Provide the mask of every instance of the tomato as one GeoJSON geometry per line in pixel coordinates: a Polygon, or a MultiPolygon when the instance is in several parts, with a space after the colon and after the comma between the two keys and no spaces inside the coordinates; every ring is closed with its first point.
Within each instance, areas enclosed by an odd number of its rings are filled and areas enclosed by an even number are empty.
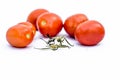
{"type": "Polygon", "coordinates": [[[28,21],[32,23],[36,28],[37,31],[36,23],[37,17],[42,14],[46,12],[48,12],[48,10],[44,9],[36,9],[34,10],[28,15],[27,20],[28,21]]]}
{"type": "Polygon", "coordinates": [[[36,28],[35,27],[32,23],[28,22],[21,22],[17,24],[19,25],[23,25],[31,28],[32,31],[35,36],[36,32],[36,28]]]}
{"type": "Polygon", "coordinates": [[[81,44],[90,46],[98,44],[104,37],[105,33],[105,30],[102,24],[99,22],[95,20],[90,20],[88,21],[87,21],[83,23],[78,25],[75,31],[75,39],[81,44]]]}
{"type": "Polygon", "coordinates": [[[19,24],[15,25],[9,28],[6,33],[6,39],[10,45],[16,47],[20,48],[25,47],[30,44],[33,40],[34,36],[33,32],[30,27],[29,27],[25,25],[24,25],[19,24]]]}
{"type": "Polygon", "coordinates": [[[51,13],[47,13],[40,15],[37,20],[36,25],[37,23],[37,27],[40,33],[45,37],[47,36],[45,35],[50,35],[48,36],[53,37],[57,35],[61,30],[63,26],[63,24],[62,20],[57,14],[51,13]]]}
{"type": "Polygon", "coordinates": [[[70,16],[65,20],[64,24],[64,28],[67,33],[70,37],[74,37],[74,33],[77,26],[77,25],[82,23],[88,20],[87,16],[84,14],[82,14],[78,13],[80,14],[75,14],[71,16],[70,16]]]}

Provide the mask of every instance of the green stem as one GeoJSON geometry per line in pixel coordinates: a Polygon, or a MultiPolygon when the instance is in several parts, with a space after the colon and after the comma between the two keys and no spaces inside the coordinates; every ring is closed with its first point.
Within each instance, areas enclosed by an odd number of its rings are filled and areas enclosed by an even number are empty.
{"type": "Polygon", "coordinates": [[[71,44],[70,44],[66,38],[64,38],[67,43],[71,46],[75,46],[71,44]]]}

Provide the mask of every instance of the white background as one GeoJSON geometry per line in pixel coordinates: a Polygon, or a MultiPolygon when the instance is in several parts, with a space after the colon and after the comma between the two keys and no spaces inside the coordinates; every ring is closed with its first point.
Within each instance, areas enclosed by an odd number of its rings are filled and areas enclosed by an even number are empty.
{"type": "MultiPolygon", "coordinates": [[[[119,47],[120,43],[120,21],[119,0],[3,0],[1,1],[0,2],[0,80],[120,80],[120,51],[119,47]],[[104,38],[98,45],[89,47],[87,46],[83,46],[78,44],[78,42],[72,39],[68,38],[69,41],[75,46],[69,49],[60,49],[56,51],[46,50],[48,51],[37,50],[32,47],[37,46],[43,45],[44,44],[40,44],[40,40],[39,39],[41,35],[37,33],[34,40],[28,47],[23,49],[15,48],[11,47],[7,42],[5,37],[7,29],[13,25],[18,23],[19,22],[26,21],[28,14],[33,10],[38,8],[44,8],[59,15],[62,19],[63,21],[69,16],[76,13],[83,13],[87,15],[89,19],[96,20],[100,22],[104,25],[106,33],[104,38]]],[[[67,35],[64,31],[64,30],[59,34],[62,34],[67,35]]]]}

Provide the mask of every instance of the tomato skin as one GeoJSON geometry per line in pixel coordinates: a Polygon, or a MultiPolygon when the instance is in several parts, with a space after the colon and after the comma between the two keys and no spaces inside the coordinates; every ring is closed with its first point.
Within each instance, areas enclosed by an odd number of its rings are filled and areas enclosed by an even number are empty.
{"type": "Polygon", "coordinates": [[[34,35],[31,29],[31,28],[24,26],[26,25],[22,25],[16,24],[18,25],[15,25],[9,28],[6,33],[6,39],[10,45],[16,47],[21,48],[25,47],[31,43],[33,41],[34,35]]]}
{"type": "Polygon", "coordinates": [[[88,21],[87,21],[81,24],[79,24],[75,31],[75,38],[80,44],[90,46],[98,44],[104,37],[105,33],[105,30],[102,24],[99,22],[95,20],[90,20],[88,21]]]}
{"type": "Polygon", "coordinates": [[[70,37],[74,37],[74,33],[77,26],[77,25],[82,23],[88,20],[87,16],[84,14],[82,14],[78,13],[80,14],[75,14],[70,16],[67,18],[66,19],[64,23],[64,28],[66,32],[67,32],[70,37]]]}
{"type": "Polygon", "coordinates": [[[41,15],[40,15],[37,20],[36,25],[37,23],[37,27],[40,33],[45,37],[47,36],[45,35],[50,35],[48,36],[52,37],[56,36],[62,29],[63,25],[62,19],[56,14],[52,13],[46,13],[41,15]]]}
{"type": "Polygon", "coordinates": [[[48,10],[44,9],[36,9],[34,10],[28,15],[27,20],[29,22],[31,22],[35,27],[37,31],[36,23],[36,19],[37,21],[38,16],[44,13],[48,12],[48,10]]]}
{"type": "Polygon", "coordinates": [[[23,25],[29,27],[30,27],[33,32],[33,33],[35,37],[36,32],[36,28],[35,27],[32,23],[28,22],[21,22],[17,24],[19,25],[23,25]]]}

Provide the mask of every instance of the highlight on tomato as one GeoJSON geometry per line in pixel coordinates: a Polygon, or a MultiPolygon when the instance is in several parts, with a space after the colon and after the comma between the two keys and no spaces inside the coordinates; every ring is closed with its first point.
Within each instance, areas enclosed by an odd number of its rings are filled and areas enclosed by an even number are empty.
{"type": "Polygon", "coordinates": [[[21,24],[17,24],[9,28],[6,33],[6,39],[10,45],[14,47],[21,48],[28,46],[33,40],[34,36],[33,30],[31,28],[31,24],[30,26],[28,25],[23,25],[20,23],[21,24]]]}
{"type": "Polygon", "coordinates": [[[75,37],[75,38],[79,43],[83,45],[92,46],[97,44],[101,41],[103,40],[105,34],[105,30],[103,25],[99,22],[95,20],[89,20],[83,23],[78,25],[75,31],[75,35],[74,33],[75,37]]]}
{"type": "Polygon", "coordinates": [[[41,34],[45,37],[47,36],[54,37],[55,36],[62,30],[63,24],[61,17],[54,13],[45,13],[41,15],[37,18],[37,20],[36,25],[37,23],[37,28],[41,34]]]}
{"type": "Polygon", "coordinates": [[[81,13],[76,14],[72,15],[67,18],[66,19],[64,22],[64,29],[66,32],[70,37],[74,37],[74,33],[76,28],[78,25],[79,24],[80,24],[88,20],[88,19],[86,15],[81,13]]]}
{"type": "Polygon", "coordinates": [[[38,9],[34,9],[36,10],[31,11],[27,18],[27,21],[30,22],[35,26],[36,30],[37,30],[36,23],[36,19],[37,21],[38,16],[44,13],[48,12],[48,10],[40,8],[38,9]]]}
{"type": "Polygon", "coordinates": [[[23,25],[27,27],[31,28],[32,31],[35,37],[36,32],[36,28],[35,27],[32,23],[28,22],[21,22],[17,24],[19,25],[23,25]]]}

